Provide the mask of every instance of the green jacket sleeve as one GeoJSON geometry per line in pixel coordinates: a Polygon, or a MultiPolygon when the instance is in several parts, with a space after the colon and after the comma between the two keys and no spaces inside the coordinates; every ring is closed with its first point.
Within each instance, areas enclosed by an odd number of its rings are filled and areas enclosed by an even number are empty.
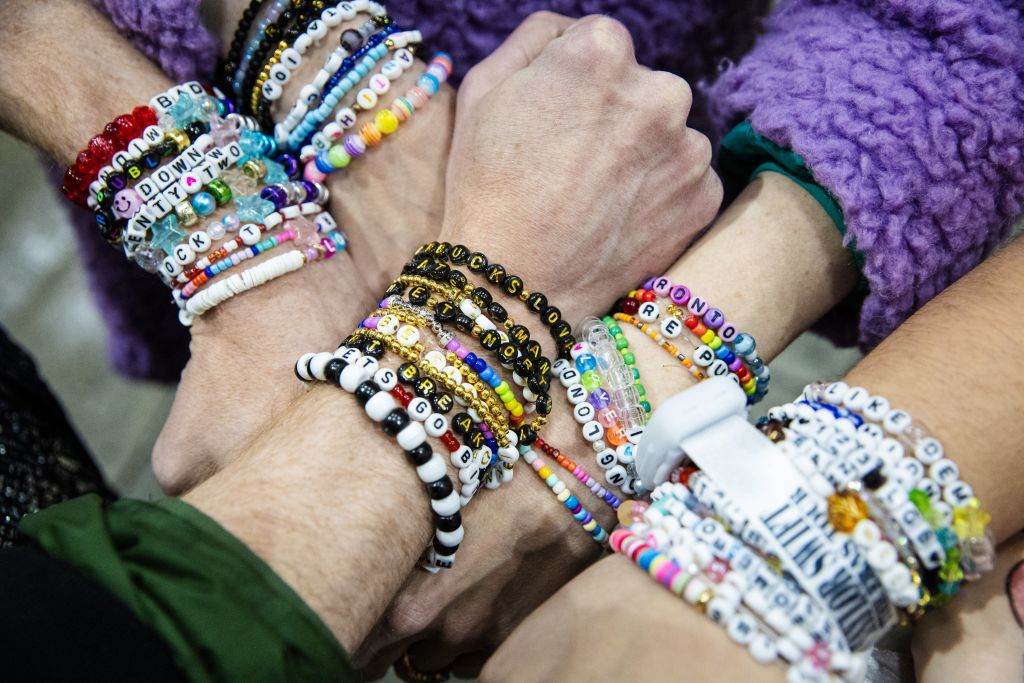
{"type": "Polygon", "coordinates": [[[263,681],[358,681],[343,649],[319,618],[283,580],[236,538],[193,507],[177,499],[166,499],[155,504],[123,499],[106,507],[97,495],[88,495],[50,508],[25,518],[19,528],[24,541],[81,571],[126,604],[140,620],[167,642],[182,672],[192,681],[258,680],[263,681]]]}

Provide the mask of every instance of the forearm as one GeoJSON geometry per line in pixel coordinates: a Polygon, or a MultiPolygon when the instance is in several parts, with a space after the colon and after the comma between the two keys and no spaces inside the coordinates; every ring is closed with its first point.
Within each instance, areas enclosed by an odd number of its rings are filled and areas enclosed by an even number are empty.
{"type": "MultiPolygon", "coordinates": [[[[408,574],[430,539],[429,503],[412,467],[406,462],[397,443],[368,418],[353,398],[335,386],[317,385],[309,389],[222,469],[185,496],[186,500],[214,519],[244,542],[276,571],[319,615],[349,652],[354,651],[408,574]]],[[[362,312],[354,300],[344,316],[354,324],[362,312]]]]}
{"type": "Polygon", "coordinates": [[[0,57],[5,66],[5,77],[0,80],[0,127],[49,154],[61,165],[69,165],[90,138],[100,132],[104,123],[145,103],[154,95],[167,89],[172,83],[148,60],[141,57],[91,3],[68,0],[50,0],[46,2],[10,2],[0,7],[0,57]]]}
{"type": "MultiPolygon", "coordinates": [[[[755,337],[760,356],[768,362],[852,291],[858,275],[855,266],[829,216],[803,189],[780,174],[764,173],[756,177],[717,220],[713,227],[664,274],[676,284],[683,284],[723,311],[729,320],[755,337]]],[[[659,402],[694,384],[694,377],[630,324],[621,326],[636,354],[642,380],[655,409],[659,402]]],[[[770,397],[782,401],[793,397],[770,397]]]]}

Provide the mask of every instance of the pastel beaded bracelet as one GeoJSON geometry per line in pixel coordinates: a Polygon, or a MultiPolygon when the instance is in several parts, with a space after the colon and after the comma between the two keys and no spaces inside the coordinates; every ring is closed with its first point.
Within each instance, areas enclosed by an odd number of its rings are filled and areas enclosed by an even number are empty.
{"type": "Polygon", "coordinates": [[[540,479],[548,486],[559,501],[572,513],[574,517],[596,542],[602,545],[606,543],[608,538],[608,533],[584,507],[552,470],[547,466],[534,449],[526,445],[518,447],[523,459],[537,474],[540,479]]]}

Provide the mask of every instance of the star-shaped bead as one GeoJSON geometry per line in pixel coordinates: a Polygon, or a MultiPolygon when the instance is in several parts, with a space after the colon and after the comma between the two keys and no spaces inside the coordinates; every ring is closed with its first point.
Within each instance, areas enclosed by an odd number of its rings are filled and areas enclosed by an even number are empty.
{"type": "Polygon", "coordinates": [[[170,214],[154,224],[152,228],[152,235],[151,246],[162,250],[169,255],[175,247],[185,239],[186,233],[182,230],[178,228],[178,219],[174,214],[170,214]]]}
{"type": "Polygon", "coordinates": [[[242,165],[247,161],[253,159],[260,159],[265,155],[266,151],[265,143],[262,136],[257,134],[253,131],[247,130],[242,130],[240,136],[239,145],[243,152],[242,156],[238,159],[237,164],[242,165]]]}
{"type": "Polygon", "coordinates": [[[289,179],[287,174],[284,169],[283,165],[275,161],[266,158],[264,161],[267,171],[263,179],[263,184],[270,184],[287,182],[289,179]]]}
{"type": "Polygon", "coordinates": [[[174,105],[169,109],[169,113],[173,116],[177,123],[177,127],[183,127],[197,118],[199,111],[198,103],[188,94],[186,93],[181,95],[174,105]]]}
{"type": "Polygon", "coordinates": [[[216,115],[212,115],[209,119],[210,130],[209,133],[215,145],[222,147],[239,139],[239,130],[235,125],[226,119],[216,115]]]}
{"type": "Polygon", "coordinates": [[[265,217],[275,210],[275,206],[272,201],[265,200],[256,195],[242,196],[236,198],[237,212],[237,216],[242,223],[252,222],[255,223],[262,223],[265,217]]]}

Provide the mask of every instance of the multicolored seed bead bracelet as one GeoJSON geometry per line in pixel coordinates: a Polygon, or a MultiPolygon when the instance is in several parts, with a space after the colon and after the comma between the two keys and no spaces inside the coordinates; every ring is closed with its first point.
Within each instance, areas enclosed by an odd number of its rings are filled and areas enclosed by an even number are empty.
{"type": "MultiPolygon", "coordinates": [[[[330,149],[319,152],[314,159],[307,161],[303,176],[308,180],[320,180],[336,170],[347,167],[353,159],[363,155],[368,148],[378,145],[384,137],[397,131],[401,123],[409,118],[416,109],[423,109],[448,74],[437,65],[442,63],[435,58],[428,70],[419,80],[417,85],[412,88],[401,98],[396,99],[390,106],[377,112],[373,120],[363,124],[358,133],[345,136],[341,144],[334,144],[330,149]],[[429,73],[430,67],[444,74],[440,80],[429,73]]],[[[357,98],[366,110],[376,105],[377,94],[387,92],[390,81],[381,73],[370,80],[373,88],[361,90],[357,98]]],[[[341,135],[343,131],[342,124],[334,123],[327,126],[334,129],[329,136],[341,135]]],[[[401,75],[400,67],[396,67],[395,79],[401,75]]],[[[393,59],[394,64],[401,63],[393,59]]]]}
{"type": "Polygon", "coordinates": [[[532,447],[523,445],[518,448],[524,460],[535,471],[540,479],[549,487],[556,497],[591,536],[597,543],[604,545],[608,538],[608,533],[584,507],[552,470],[543,461],[532,447]]]}
{"type": "MultiPolygon", "coordinates": [[[[450,568],[454,563],[455,555],[464,536],[461,520],[459,495],[447,473],[447,467],[442,457],[433,450],[427,439],[429,431],[435,430],[399,405],[407,393],[398,386],[398,374],[389,368],[381,367],[375,357],[362,355],[357,348],[348,347],[338,355],[320,354],[323,361],[315,364],[301,358],[296,365],[296,374],[306,382],[315,379],[332,383],[351,393],[373,421],[379,423],[386,434],[394,437],[413,466],[429,497],[435,525],[435,534],[425,560],[435,568],[450,568]]],[[[446,422],[441,415],[440,422],[446,422]]]]}
{"type": "Polygon", "coordinates": [[[590,489],[592,493],[614,510],[618,510],[622,501],[579,465],[572,460],[561,451],[542,440],[539,436],[534,445],[548,456],[553,458],[556,462],[590,489]]]}
{"type": "Polygon", "coordinates": [[[282,12],[280,16],[265,29],[243,75],[241,88],[237,95],[236,102],[242,112],[250,115],[254,114],[254,96],[259,95],[259,89],[262,84],[258,79],[266,74],[266,65],[272,60],[277,61],[290,44],[300,36],[309,24],[319,16],[318,10],[314,8],[314,1],[321,7],[328,4],[320,0],[293,0],[292,6],[282,12]]]}

